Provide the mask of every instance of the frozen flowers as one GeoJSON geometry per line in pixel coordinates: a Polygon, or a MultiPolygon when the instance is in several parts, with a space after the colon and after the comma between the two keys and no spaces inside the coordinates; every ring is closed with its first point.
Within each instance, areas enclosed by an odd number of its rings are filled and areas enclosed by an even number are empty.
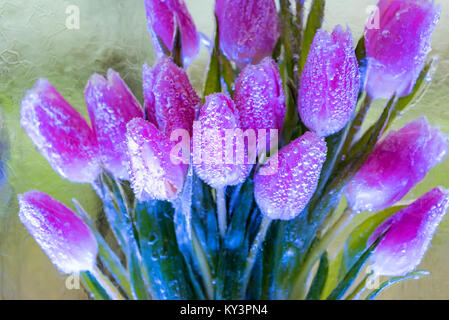
{"type": "Polygon", "coordinates": [[[82,271],[90,271],[94,269],[98,249],[96,240],[88,226],[67,207],[44,193],[37,191],[30,191],[18,197],[20,206],[19,217],[29,232],[59,270],[64,273],[74,273],[82,271]]]}
{"type": "Polygon", "coordinates": [[[97,177],[100,171],[100,162],[97,141],[94,133],[85,120],[60,94],[46,79],[39,79],[33,89],[28,92],[22,101],[21,118],[21,124],[38,149],[54,169],[63,177],[73,182],[84,183],[92,183],[97,177]]]}
{"type": "Polygon", "coordinates": [[[261,0],[257,1],[237,0],[216,0],[215,12],[218,19],[220,34],[220,47],[229,59],[235,61],[238,65],[243,66],[250,63],[257,63],[266,57],[271,55],[279,36],[279,26],[278,17],[274,0],[261,0]]]}
{"type": "Polygon", "coordinates": [[[327,136],[338,132],[348,123],[355,109],[359,87],[359,72],[350,31],[344,31],[341,26],[337,26],[331,34],[321,30],[317,31],[312,45],[301,77],[298,98],[298,110],[302,120],[305,125],[320,136],[327,136]]]}
{"type": "Polygon", "coordinates": [[[429,246],[432,238],[439,224],[442,220],[449,206],[449,192],[441,187],[433,189],[405,208],[395,214],[378,227],[370,238],[368,242],[372,242],[375,240],[388,229],[389,230],[376,248],[371,257],[371,265],[372,269],[377,275],[392,276],[402,276],[412,271],[419,265],[429,246]]]}
{"type": "Polygon", "coordinates": [[[184,0],[144,0],[148,26],[157,55],[161,57],[164,53],[159,42],[158,37],[162,40],[164,45],[170,50],[172,50],[176,27],[180,29],[182,44],[182,53],[185,65],[196,57],[199,51],[200,39],[193,20],[185,4],[184,0]]]}
{"type": "Polygon", "coordinates": [[[99,147],[101,160],[105,168],[115,176],[121,179],[128,179],[129,162],[127,154],[126,137],[126,124],[134,118],[143,118],[143,112],[139,103],[119,75],[114,70],[109,70],[106,79],[102,75],[95,74],[91,77],[85,91],[86,102],[93,128],[99,147]]]}
{"type": "Polygon", "coordinates": [[[317,186],[321,171],[322,166],[326,158],[327,150],[326,143],[324,139],[311,132],[306,132],[304,135],[293,141],[278,152],[278,159],[279,163],[277,172],[272,175],[262,175],[259,170],[255,177],[255,188],[254,193],[255,199],[263,215],[272,219],[290,220],[300,214],[310,200],[317,186]]]}
{"type": "Polygon", "coordinates": [[[440,6],[434,4],[434,0],[380,0],[378,4],[379,27],[367,27],[365,33],[365,43],[368,62],[367,76],[365,89],[372,98],[390,98],[395,92],[399,97],[410,93],[420,72],[424,65],[426,56],[430,50],[430,44],[431,36],[440,16],[440,6]]]}
{"type": "Polygon", "coordinates": [[[430,169],[445,159],[449,146],[448,137],[441,132],[437,127],[431,127],[424,116],[408,124],[398,131],[392,131],[376,146],[363,166],[355,176],[346,189],[346,198],[350,207],[356,212],[365,210],[376,211],[386,208],[403,198],[414,185],[423,179],[430,169]]]}

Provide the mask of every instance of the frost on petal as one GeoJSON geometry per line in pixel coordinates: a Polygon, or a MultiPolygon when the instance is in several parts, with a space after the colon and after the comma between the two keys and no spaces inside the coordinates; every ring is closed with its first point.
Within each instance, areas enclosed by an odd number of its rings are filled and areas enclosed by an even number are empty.
{"type": "Polygon", "coordinates": [[[100,171],[100,165],[98,147],[94,133],[85,120],[60,94],[46,79],[39,79],[33,89],[28,91],[22,101],[21,116],[21,124],[38,149],[56,171],[63,177],[73,182],[90,183],[96,179],[100,171]]]}
{"type": "Polygon", "coordinates": [[[257,203],[262,213],[269,218],[274,219],[289,220],[294,218],[301,213],[311,198],[316,189],[319,179],[322,166],[326,158],[327,152],[327,147],[324,139],[311,132],[306,132],[305,134],[281,149],[274,157],[278,157],[278,171],[272,175],[262,175],[259,170],[255,177],[255,186],[254,195],[257,203]]]}
{"type": "Polygon", "coordinates": [[[391,276],[402,276],[412,271],[419,265],[427,250],[430,244],[434,234],[443,218],[449,206],[449,192],[441,187],[433,189],[405,208],[393,215],[377,228],[368,241],[369,244],[373,242],[388,229],[388,231],[371,256],[371,266],[373,271],[378,275],[391,276]]]}
{"type": "Polygon", "coordinates": [[[305,125],[320,136],[328,136],[341,130],[350,120],[356,105],[360,82],[358,67],[350,31],[345,31],[338,25],[331,35],[322,30],[317,31],[312,45],[301,77],[298,98],[298,110],[302,120],[305,125]]]}
{"type": "Polygon", "coordinates": [[[128,179],[129,161],[127,154],[126,135],[126,124],[134,118],[143,118],[143,112],[139,103],[119,75],[114,70],[108,70],[107,79],[95,73],[91,78],[86,88],[85,93],[86,103],[99,147],[102,162],[106,169],[112,173],[115,177],[122,179],[128,179]]]}
{"type": "Polygon", "coordinates": [[[142,119],[135,119],[127,124],[127,142],[130,160],[130,176],[133,189],[137,199],[141,201],[145,201],[153,199],[164,200],[170,200],[176,197],[178,193],[182,189],[187,168],[187,165],[180,163],[181,159],[175,155],[170,156],[175,145],[152,124],[142,119]]]}
{"type": "Polygon", "coordinates": [[[199,122],[201,126],[198,133],[194,135],[194,146],[198,145],[201,151],[201,157],[200,161],[194,161],[194,169],[198,176],[204,181],[215,188],[222,188],[229,185],[235,185],[244,181],[249,174],[252,166],[248,162],[247,152],[244,144],[239,144],[238,140],[240,125],[237,110],[231,98],[224,94],[213,94],[206,97],[205,105],[202,108],[199,117],[199,122]],[[238,155],[240,151],[242,156],[241,159],[238,155]]]}
{"type": "Polygon", "coordinates": [[[93,234],[86,224],[67,207],[44,193],[37,191],[31,191],[19,196],[19,203],[20,207],[19,216],[20,220],[42,249],[48,256],[55,266],[63,273],[74,273],[92,270],[95,264],[98,250],[97,243],[93,234]]]}
{"type": "Polygon", "coordinates": [[[165,134],[169,137],[175,129],[182,129],[187,130],[191,135],[195,113],[201,101],[197,95],[190,82],[187,73],[182,69],[176,66],[169,57],[164,57],[160,59],[152,69],[148,65],[144,65],[143,72],[143,86],[147,116],[147,119],[154,124],[165,134]]]}
{"type": "Polygon", "coordinates": [[[241,123],[244,130],[249,129],[257,130],[262,129],[268,130],[275,129],[282,131],[286,111],[284,94],[279,69],[274,61],[270,58],[265,58],[259,64],[246,66],[240,74],[236,83],[235,95],[234,97],[236,106],[239,112],[241,123]]]}
{"type": "Polygon", "coordinates": [[[398,0],[380,0],[378,6],[379,28],[367,26],[365,32],[365,42],[368,65],[365,89],[373,98],[390,98],[395,92],[400,96],[406,95],[410,93],[424,65],[426,57],[431,48],[431,37],[440,16],[440,5],[435,5],[433,0],[412,0],[408,1],[398,0]]]}
{"type": "Polygon", "coordinates": [[[398,131],[392,131],[377,145],[365,163],[347,187],[345,193],[349,206],[355,211],[377,211],[387,208],[404,197],[410,189],[423,179],[431,168],[444,160],[447,155],[449,147],[449,138],[436,127],[431,127],[424,116],[411,122],[398,131]]]}
{"type": "Polygon", "coordinates": [[[245,0],[216,1],[215,11],[219,22],[220,36],[220,47],[228,58],[232,60],[242,67],[250,63],[257,63],[267,56],[271,56],[279,36],[279,25],[275,2],[272,0],[249,1],[245,0]]]}

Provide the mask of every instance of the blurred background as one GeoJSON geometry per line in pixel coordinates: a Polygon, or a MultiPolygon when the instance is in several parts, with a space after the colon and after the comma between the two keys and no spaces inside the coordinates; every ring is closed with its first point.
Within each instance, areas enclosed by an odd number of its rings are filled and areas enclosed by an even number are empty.
{"type": "MultiPolygon", "coordinates": [[[[62,179],[36,150],[31,141],[19,124],[20,102],[26,91],[32,88],[38,78],[47,78],[75,108],[87,117],[83,91],[88,79],[92,73],[105,74],[109,67],[119,72],[138,98],[142,101],[141,68],[144,62],[154,63],[154,55],[149,35],[147,31],[143,0],[0,0],[0,299],[86,299],[87,295],[81,289],[70,290],[65,287],[66,276],[58,273],[49,260],[17,219],[17,195],[32,189],[38,189],[51,195],[73,209],[72,198],[78,199],[91,214],[95,215],[99,205],[90,185],[72,184],[62,179]],[[79,29],[67,29],[66,20],[74,7],[79,9],[80,19],[79,29]]],[[[399,128],[411,120],[425,114],[430,121],[449,133],[449,0],[435,0],[442,5],[441,19],[434,34],[432,55],[439,56],[439,63],[429,89],[416,105],[394,124],[394,128],[399,128]]],[[[380,299],[449,299],[449,216],[440,227],[420,268],[431,271],[431,275],[419,280],[402,283],[381,295],[380,299]]],[[[330,31],[337,24],[350,27],[356,42],[362,34],[369,7],[376,4],[374,0],[328,0],[324,28],[330,31]]],[[[213,8],[215,0],[186,0],[187,4],[199,30],[210,38],[214,29],[213,8]]],[[[449,159],[431,171],[424,181],[409,193],[406,199],[413,199],[435,186],[439,185],[449,188],[449,159]]],[[[188,70],[194,86],[200,93],[208,60],[207,50],[202,48],[200,55],[188,70]]],[[[385,102],[379,100],[370,116],[371,120],[375,119],[385,102]]]]}

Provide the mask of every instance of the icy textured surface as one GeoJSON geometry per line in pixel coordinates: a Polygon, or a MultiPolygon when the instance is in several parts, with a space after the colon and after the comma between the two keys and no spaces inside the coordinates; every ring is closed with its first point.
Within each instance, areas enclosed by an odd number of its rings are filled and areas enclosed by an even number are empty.
{"type": "Polygon", "coordinates": [[[388,232],[378,245],[371,257],[371,263],[372,269],[377,275],[394,276],[400,276],[412,271],[419,265],[427,250],[430,244],[434,234],[443,218],[449,206],[449,192],[441,187],[433,189],[405,208],[395,214],[378,227],[368,241],[370,243],[374,242],[377,238],[389,228],[388,232]]]}
{"type": "Polygon", "coordinates": [[[249,1],[245,0],[222,0],[216,2],[216,7],[215,11],[219,22],[220,34],[220,47],[229,59],[234,61],[241,66],[251,63],[257,63],[266,57],[271,55],[279,35],[279,25],[275,2],[272,0],[249,1]]]}
{"type": "Polygon", "coordinates": [[[134,118],[143,118],[143,112],[139,103],[117,72],[110,69],[107,74],[107,79],[98,74],[94,74],[90,79],[85,91],[86,102],[94,132],[96,136],[100,152],[101,159],[105,168],[118,178],[123,179],[128,179],[129,161],[127,154],[126,135],[126,124],[134,118]]]}
{"type": "Polygon", "coordinates": [[[88,183],[93,182],[99,174],[100,169],[98,148],[94,133],[85,120],[59,93],[46,79],[39,79],[33,89],[28,91],[22,102],[21,117],[21,124],[38,149],[54,169],[63,177],[73,182],[88,183]]]}
{"type": "Polygon", "coordinates": [[[182,189],[187,168],[188,166],[180,163],[176,164],[174,160],[180,160],[173,155],[173,160],[170,154],[174,144],[151,123],[141,119],[135,119],[127,124],[127,137],[130,162],[130,176],[133,190],[138,200],[143,201],[155,199],[162,200],[170,200],[176,197],[179,191],[182,189]]]}
{"type": "Polygon", "coordinates": [[[162,57],[151,69],[146,63],[143,68],[143,88],[145,100],[145,105],[148,120],[154,123],[164,133],[169,137],[174,129],[186,129],[191,135],[193,122],[196,110],[199,106],[201,101],[193,88],[185,71],[175,65],[170,57],[162,57]]]}
{"type": "Polygon", "coordinates": [[[182,42],[182,53],[184,58],[184,62],[188,64],[198,54],[200,39],[193,20],[183,0],[145,0],[145,5],[148,27],[153,41],[153,45],[158,55],[162,56],[163,52],[160,47],[157,35],[161,38],[167,48],[171,51],[175,33],[175,27],[177,24],[180,29],[182,42]]]}
{"type": "Polygon", "coordinates": [[[345,193],[349,206],[355,211],[377,211],[389,207],[404,197],[411,188],[425,177],[429,170],[446,158],[449,146],[448,137],[440,131],[438,127],[431,127],[424,116],[408,124],[398,131],[392,131],[376,146],[364,165],[347,187],[345,193]]]}
{"type": "Polygon", "coordinates": [[[234,100],[239,113],[242,126],[244,130],[248,129],[252,129],[256,131],[259,129],[278,129],[280,134],[284,122],[286,109],[285,106],[285,99],[282,85],[282,81],[279,72],[279,68],[271,58],[265,58],[257,65],[249,65],[243,69],[238,78],[236,84],[234,100]]]}
{"type": "MultiPolygon", "coordinates": [[[[246,156],[242,157],[242,161],[238,161],[237,153],[238,145],[233,138],[234,129],[241,128],[237,110],[234,103],[230,97],[224,94],[213,94],[206,97],[206,101],[200,112],[199,119],[200,127],[197,134],[193,135],[193,143],[197,155],[200,147],[201,157],[197,156],[198,161],[194,160],[194,169],[198,176],[204,181],[213,187],[218,188],[222,188],[229,185],[235,185],[244,181],[251,169],[246,156]],[[226,139],[226,130],[230,130],[228,136],[232,139],[226,139]]],[[[240,151],[245,152],[244,147],[240,145],[240,151]]]]}
{"type": "Polygon", "coordinates": [[[67,207],[44,193],[37,191],[31,191],[19,196],[19,202],[20,208],[19,215],[20,219],[30,233],[42,249],[59,270],[64,273],[74,273],[93,269],[98,251],[97,243],[91,231],[79,217],[67,207]]]}
{"type": "Polygon", "coordinates": [[[435,5],[433,0],[412,0],[408,1],[396,0],[380,0],[378,4],[379,10],[379,28],[367,28],[365,41],[368,64],[366,87],[367,92],[374,98],[390,98],[396,91],[399,96],[409,94],[425,62],[426,57],[431,48],[430,44],[431,36],[440,16],[440,5],[435,5]]]}
{"type": "Polygon", "coordinates": [[[327,148],[325,140],[312,132],[306,132],[305,134],[281,149],[278,154],[278,169],[276,173],[272,175],[261,175],[259,170],[255,177],[255,188],[254,193],[256,201],[262,213],[266,216],[272,219],[290,220],[297,216],[305,207],[311,198],[317,186],[322,166],[326,158],[327,148]]]}
{"type": "Polygon", "coordinates": [[[359,89],[359,73],[350,31],[344,31],[341,26],[337,26],[331,35],[322,30],[318,30],[313,41],[301,78],[298,99],[298,109],[302,120],[305,125],[320,136],[327,136],[335,133],[342,129],[350,119],[355,108],[359,89]]]}

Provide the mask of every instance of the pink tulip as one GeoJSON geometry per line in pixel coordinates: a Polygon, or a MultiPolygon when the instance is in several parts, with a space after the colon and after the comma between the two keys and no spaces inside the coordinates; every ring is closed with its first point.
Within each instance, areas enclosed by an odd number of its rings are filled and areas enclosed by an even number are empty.
{"type": "Polygon", "coordinates": [[[119,75],[114,70],[109,70],[106,79],[102,75],[94,74],[90,80],[85,91],[86,102],[92,124],[98,143],[100,151],[101,159],[105,168],[118,178],[123,179],[128,179],[129,161],[127,154],[126,135],[126,124],[134,118],[143,118],[143,112],[139,103],[119,75]]]}
{"type": "Polygon", "coordinates": [[[279,25],[275,2],[271,0],[247,1],[249,0],[216,0],[215,12],[219,22],[220,38],[220,47],[229,59],[232,60],[242,67],[250,63],[257,63],[267,56],[271,56],[279,36],[279,25]]]}
{"type": "Polygon", "coordinates": [[[207,96],[205,104],[202,108],[199,117],[200,128],[199,135],[194,135],[194,148],[199,145],[201,152],[201,159],[194,164],[195,171],[199,177],[214,188],[221,189],[229,185],[235,185],[244,181],[248,175],[251,169],[245,149],[244,144],[239,145],[235,138],[238,134],[234,129],[241,129],[237,110],[233,101],[229,96],[220,93],[207,96]],[[240,161],[238,155],[239,150],[243,156],[240,161]],[[228,129],[228,135],[229,139],[226,138],[228,129]]]}
{"type": "Polygon", "coordinates": [[[185,176],[187,169],[187,165],[183,164],[176,154],[170,155],[174,149],[175,144],[155,127],[153,124],[142,119],[135,119],[127,124],[127,142],[130,160],[130,173],[132,186],[136,198],[141,201],[145,201],[154,199],[163,200],[171,200],[175,198],[183,186],[185,176]]]}
{"type": "Polygon", "coordinates": [[[358,67],[350,31],[344,31],[341,26],[337,26],[331,35],[322,30],[317,31],[301,76],[300,87],[298,95],[298,109],[302,120],[305,125],[320,136],[329,136],[341,130],[351,118],[355,108],[360,84],[358,67]]]}
{"type": "Polygon", "coordinates": [[[92,183],[97,177],[100,171],[99,151],[94,133],[85,120],[59,93],[46,79],[39,79],[33,89],[28,92],[22,101],[21,118],[21,124],[38,149],[56,171],[63,177],[73,182],[86,183],[92,183]]]}
{"type": "Polygon", "coordinates": [[[368,65],[365,89],[372,98],[390,98],[395,92],[399,97],[410,93],[424,65],[426,57],[431,48],[431,36],[440,16],[440,5],[435,5],[433,0],[379,0],[378,5],[379,26],[371,22],[367,25],[365,33],[365,42],[368,65]]]}
{"type": "Polygon", "coordinates": [[[395,214],[378,227],[368,241],[370,243],[374,242],[378,237],[388,230],[388,231],[376,248],[371,257],[371,265],[372,269],[377,275],[392,276],[402,276],[412,271],[419,265],[429,246],[438,226],[442,220],[449,206],[449,192],[441,187],[433,189],[405,208],[395,214]]]}
{"type": "Polygon", "coordinates": [[[378,211],[391,206],[405,196],[409,190],[424,178],[429,170],[445,159],[449,146],[449,139],[436,127],[431,127],[424,116],[408,124],[398,131],[392,131],[376,146],[365,163],[347,187],[345,192],[347,201],[352,210],[357,212],[366,210],[373,211],[378,211]]]}
{"type": "Polygon", "coordinates": [[[197,55],[199,50],[200,39],[193,20],[185,4],[184,0],[144,0],[148,26],[156,53],[160,57],[164,54],[157,37],[158,35],[168,49],[172,51],[176,25],[180,28],[182,44],[182,53],[185,64],[189,64],[197,55]]]}
{"type": "Polygon", "coordinates": [[[155,66],[152,68],[145,64],[143,68],[143,88],[145,100],[145,106],[148,120],[157,126],[163,133],[169,137],[175,129],[183,129],[187,131],[191,134],[195,113],[199,106],[201,101],[193,88],[185,71],[175,65],[169,56],[159,59],[155,66]]]}
{"type": "Polygon", "coordinates": [[[270,58],[265,58],[257,65],[247,65],[240,74],[236,83],[234,100],[239,113],[243,130],[250,129],[256,130],[261,129],[269,130],[276,129],[281,133],[284,121],[286,109],[285,104],[285,99],[279,69],[274,61],[270,58]]]}
{"type": "Polygon", "coordinates": [[[31,191],[19,196],[19,204],[20,206],[19,217],[22,222],[41,248],[45,252],[56,267],[63,273],[76,273],[82,271],[92,271],[95,265],[98,248],[95,238],[91,231],[83,221],[72,211],[64,205],[44,193],[37,191],[31,191]]]}
{"type": "Polygon", "coordinates": [[[294,218],[300,214],[310,200],[316,189],[319,179],[322,166],[326,158],[327,152],[327,147],[324,139],[311,132],[306,132],[305,134],[281,149],[276,156],[278,157],[278,171],[271,175],[262,175],[260,170],[256,173],[254,195],[257,203],[263,215],[269,218],[274,219],[289,220],[294,218]]]}

